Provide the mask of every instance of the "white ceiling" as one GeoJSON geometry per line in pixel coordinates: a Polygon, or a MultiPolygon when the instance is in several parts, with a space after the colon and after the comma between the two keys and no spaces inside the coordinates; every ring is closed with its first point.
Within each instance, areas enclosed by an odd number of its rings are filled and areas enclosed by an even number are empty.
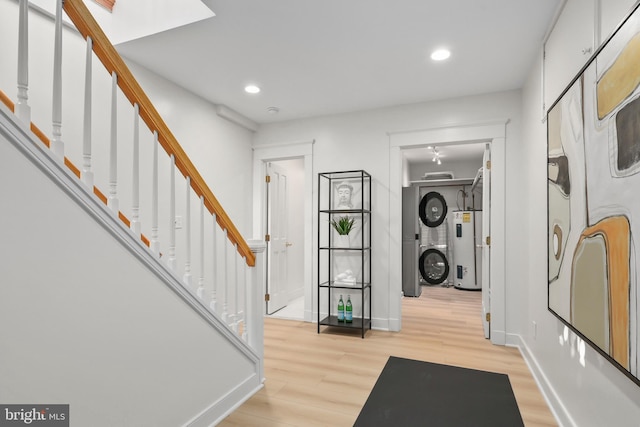
{"type": "MultiPolygon", "coordinates": [[[[466,162],[475,161],[479,167],[481,165],[485,148],[485,143],[465,143],[467,144],[445,145],[438,145],[437,148],[439,156],[443,165],[445,165],[453,161],[458,162],[466,162]]],[[[423,147],[403,150],[403,156],[407,159],[410,164],[418,163],[432,160],[433,156],[433,148],[423,147]]]]}
{"type": "Polygon", "coordinates": [[[322,0],[202,0],[217,15],[211,18],[118,45],[118,50],[126,57],[216,104],[222,104],[257,123],[264,123],[363,110],[521,88],[561,0],[322,0]],[[448,47],[453,54],[448,61],[437,63],[429,59],[431,51],[439,47],[448,47]],[[244,93],[243,86],[253,82],[263,89],[257,96],[244,93]],[[279,107],[280,113],[267,113],[267,107],[279,107]]]}

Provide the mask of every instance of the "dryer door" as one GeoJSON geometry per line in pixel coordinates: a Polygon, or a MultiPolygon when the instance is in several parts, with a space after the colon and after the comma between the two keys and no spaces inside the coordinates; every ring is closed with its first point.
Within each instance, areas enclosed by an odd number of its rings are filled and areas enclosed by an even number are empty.
{"type": "Polygon", "coordinates": [[[447,214],[447,205],[443,196],[439,192],[429,192],[422,197],[419,206],[419,215],[422,222],[429,227],[436,227],[443,223],[447,214]]]}
{"type": "Polygon", "coordinates": [[[444,254],[437,249],[431,248],[423,252],[419,260],[419,269],[422,276],[425,281],[430,284],[441,284],[447,279],[449,272],[449,265],[444,254]]]}

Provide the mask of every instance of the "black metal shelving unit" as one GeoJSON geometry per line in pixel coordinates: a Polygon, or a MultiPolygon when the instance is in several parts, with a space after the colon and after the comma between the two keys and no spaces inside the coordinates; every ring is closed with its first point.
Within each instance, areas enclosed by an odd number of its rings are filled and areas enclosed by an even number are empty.
{"type": "Polygon", "coordinates": [[[367,330],[371,328],[371,176],[365,170],[327,172],[318,174],[318,246],[317,250],[318,268],[317,280],[318,286],[317,304],[318,322],[318,334],[322,326],[359,329],[363,339],[367,330]],[[354,227],[349,234],[348,242],[339,242],[338,233],[330,226],[330,220],[345,216],[355,219],[354,227]],[[340,294],[353,296],[351,300],[354,306],[352,323],[337,320],[337,302],[340,294]],[[347,276],[339,279],[340,274],[347,276]]]}

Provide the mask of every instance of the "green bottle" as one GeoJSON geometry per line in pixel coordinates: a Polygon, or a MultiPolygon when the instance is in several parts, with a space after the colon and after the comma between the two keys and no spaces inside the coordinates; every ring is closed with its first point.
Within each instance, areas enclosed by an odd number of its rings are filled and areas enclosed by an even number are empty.
{"type": "Polygon", "coordinates": [[[340,322],[344,322],[345,320],[345,309],[343,299],[341,294],[338,303],[338,321],[340,322]]]}
{"type": "Polygon", "coordinates": [[[347,298],[345,313],[345,319],[347,323],[352,323],[353,317],[353,313],[352,315],[353,310],[352,305],[350,298],[350,295],[348,295],[347,298]]]}

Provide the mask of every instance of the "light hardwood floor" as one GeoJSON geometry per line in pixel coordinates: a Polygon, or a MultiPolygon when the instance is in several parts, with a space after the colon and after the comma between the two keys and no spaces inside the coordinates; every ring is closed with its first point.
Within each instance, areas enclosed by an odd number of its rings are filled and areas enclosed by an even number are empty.
{"type": "MultiPolygon", "coordinates": [[[[493,345],[483,337],[481,318],[481,293],[433,286],[424,287],[421,298],[404,298],[402,328],[401,332],[368,331],[364,339],[348,330],[323,328],[318,335],[316,324],[270,318],[265,318],[265,387],[224,420],[220,426],[259,426],[264,427],[287,426],[352,426],[390,355],[394,356],[508,374],[521,413],[526,426],[556,426],[557,424],[524,361],[517,349],[493,345]]],[[[464,402],[459,402],[457,408],[464,411],[464,402]]]]}

